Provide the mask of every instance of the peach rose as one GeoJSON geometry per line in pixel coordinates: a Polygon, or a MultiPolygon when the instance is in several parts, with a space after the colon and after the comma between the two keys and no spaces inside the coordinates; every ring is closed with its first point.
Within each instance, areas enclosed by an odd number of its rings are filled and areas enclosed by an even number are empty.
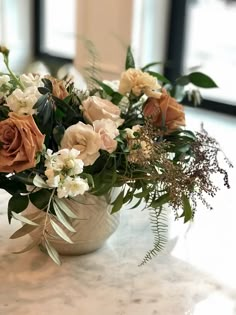
{"type": "Polygon", "coordinates": [[[65,85],[65,81],[56,79],[57,78],[52,77],[48,75],[45,77],[50,80],[52,84],[53,89],[52,94],[58,98],[64,100],[62,99],[66,98],[69,94],[66,89],[65,85]]]}
{"type": "Polygon", "coordinates": [[[163,93],[160,99],[152,98],[153,97],[148,98],[144,105],[144,109],[143,112],[145,117],[151,117],[154,125],[161,128],[163,122],[162,121],[164,117],[165,126],[171,131],[177,129],[181,126],[185,126],[185,118],[184,109],[182,105],[178,104],[176,100],[169,95],[165,89],[163,89],[163,93]]]}
{"type": "Polygon", "coordinates": [[[158,84],[157,79],[149,74],[138,69],[133,69],[131,68],[121,74],[120,84],[119,88],[119,92],[124,95],[125,94],[132,92],[134,95],[139,96],[144,93],[148,96],[153,97],[160,98],[161,94],[158,90],[162,87],[158,84]]]}
{"type": "Polygon", "coordinates": [[[85,166],[92,165],[95,161],[100,155],[99,150],[101,147],[101,140],[99,134],[96,133],[91,125],[87,125],[81,122],[78,123],[67,128],[62,139],[61,144],[61,148],[63,149],[65,148],[70,149],[74,148],[80,151],[79,158],[83,161],[85,166]]]}
{"type": "Polygon", "coordinates": [[[21,116],[15,113],[9,113],[9,118],[0,122],[0,172],[15,172],[17,173],[33,167],[35,166],[36,162],[36,153],[41,151],[44,141],[44,135],[42,135],[35,123],[33,117],[29,115],[21,116]]]}
{"type": "Polygon", "coordinates": [[[112,120],[108,119],[100,119],[102,120],[97,120],[93,122],[94,130],[100,135],[101,139],[101,149],[105,150],[110,153],[111,153],[115,151],[117,146],[117,141],[113,139],[119,135],[119,132],[116,125],[112,120]]]}
{"type": "Polygon", "coordinates": [[[119,107],[115,105],[111,102],[108,100],[95,96],[91,96],[86,99],[82,104],[83,115],[86,121],[87,121],[92,124],[95,120],[106,119],[110,119],[115,122],[117,127],[121,125],[123,125],[122,124],[124,120],[120,118],[120,112],[121,114],[119,107]]]}

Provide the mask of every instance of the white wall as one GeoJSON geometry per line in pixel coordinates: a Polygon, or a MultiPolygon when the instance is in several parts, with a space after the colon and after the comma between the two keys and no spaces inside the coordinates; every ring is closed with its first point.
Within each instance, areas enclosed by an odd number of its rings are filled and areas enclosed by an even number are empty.
{"type": "MultiPolygon", "coordinates": [[[[16,72],[22,72],[31,59],[32,57],[32,32],[31,34],[32,26],[32,0],[0,0],[0,44],[7,46],[10,50],[10,64],[12,69],[16,72]]],[[[0,71],[4,71],[4,68],[1,57],[0,66],[0,71]]]]}
{"type": "MultiPolygon", "coordinates": [[[[131,44],[134,51],[135,58],[138,66],[142,66],[146,63],[154,61],[164,61],[165,55],[166,45],[167,23],[169,7],[169,0],[77,0],[77,39],[75,65],[78,70],[82,72],[84,67],[88,66],[89,57],[86,51],[83,39],[91,40],[95,46],[100,59],[99,65],[104,75],[108,79],[117,78],[124,68],[125,55],[127,46],[131,44]]],[[[163,67],[159,67],[159,72],[163,67]]]]}

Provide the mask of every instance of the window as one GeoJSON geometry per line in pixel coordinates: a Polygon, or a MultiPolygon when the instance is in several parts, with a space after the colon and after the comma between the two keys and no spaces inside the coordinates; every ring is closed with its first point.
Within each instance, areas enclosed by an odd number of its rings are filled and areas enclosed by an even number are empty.
{"type": "Polygon", "coordinates": [[[236,97],[234,93],[234,75],[236,68],[236,45],[234,39],[234,30],[236,26],[236,2],[227,0],[171,0],[171,13],[169,43],[167,60],[169,64],[166,68],[166,76],[172,80],[187,71],[201,71],[207,73],[215,80],[219,87],[218,89],[210,90],[202,89],[202,94],[205,100],[201,106],[214,110],[233,114],[236,115],[236,97]]]}
{"type": "Polygon", "coordinates": [[[76,0],[71,0],[67,1],[63,0],[36,0],[35,3],[36,32],[35,45],[35,53],[37,57],[49,57],[51,56],[60,58],[64,60],[71,60],[75,57],[76,27],[76,0]]]}

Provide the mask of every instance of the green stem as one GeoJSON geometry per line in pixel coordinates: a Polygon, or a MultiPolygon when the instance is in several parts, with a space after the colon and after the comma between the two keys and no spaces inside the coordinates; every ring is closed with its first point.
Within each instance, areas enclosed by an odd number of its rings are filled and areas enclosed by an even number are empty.
{"type": "Polygon", "coordinates": [[[11,77],[21,89],[22,90],[24,90],[24,86],[12,71],[9,66],[8,57],[6,56],[4,56],[4,62],[9,73],[11,77]]]}

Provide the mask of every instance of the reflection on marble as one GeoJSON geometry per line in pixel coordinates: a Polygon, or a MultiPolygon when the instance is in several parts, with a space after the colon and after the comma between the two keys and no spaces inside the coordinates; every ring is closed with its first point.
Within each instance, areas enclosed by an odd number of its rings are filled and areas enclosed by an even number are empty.
{"type": "MultiPolygon", "coordinates": [[[[1,243],[0,252],[0,315],[45,315],[52,314],[59,315],[63,314],[74,315],[134,315],[236,315],[236,258],[234,253],[236,234],[234,224],[236,218],[234,201],[236,173],[234,168],[230,174],[232,186],[231,190],[222,189],[212,203],[214,211],[206,211],[200,207],[195,222],[188,226],[184,226],[178,222],[172,222],[170,232],[172,236],[164,252],[142,267],[137,267],[152,241],[152,235],[149,230],[148,217],[146,212],[124,209],[121,214],[121,223],[118,229],[103,248],[96,252],[87,255],[76,257],[62,257],[62,267],[57,266],[45,255],[35,248],[28,253],[17,255],[11,253],[23,247],[29,239],[25,237],[14,241],[8,239],[19,224],[14,222],[13,226],[9,227],[5,213],[7,205],[7,195],[0,190],[0,239],[1,243]]],[[[188,109],[192,125],[197,128],[202,119],[207,120],[206,128],[217,133],[223,140],[224,150],[236,165],[235,157],[229,138],[236,134],[236,119],[224,117],[224,128],[217,128],[214,122],[218,115],[198,110],[188,109]],[[225,131],[227,137],[221,134],[225,131]],[[206,114],[210,115],[209,120],[206,114]]]]}

